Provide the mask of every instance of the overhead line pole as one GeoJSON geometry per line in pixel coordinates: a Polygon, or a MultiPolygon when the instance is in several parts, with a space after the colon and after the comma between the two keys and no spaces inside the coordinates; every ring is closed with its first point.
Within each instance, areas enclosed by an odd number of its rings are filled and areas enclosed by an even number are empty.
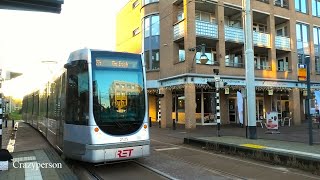
{"type": "Polygon", "coordinates": [[[252,24],[251,9],[251,5],[250,7],[251,0],[242,0],[243,8],[245,15],[244,14],[245,21],[245,62],[246,76],[247,108],[248,127],[249,133],[249,139],[257,139],[256,118],[256,104],[255,99],[256,101],[255,86],[254,64],[253,38],[252,24]]]}

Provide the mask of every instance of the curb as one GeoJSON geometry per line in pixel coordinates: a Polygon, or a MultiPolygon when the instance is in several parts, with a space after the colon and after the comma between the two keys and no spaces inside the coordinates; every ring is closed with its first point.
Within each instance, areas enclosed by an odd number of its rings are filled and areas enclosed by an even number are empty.
{"type": "Polygon", "coordinates": [[[204,148],[208,150],[213,150],[219,152],[223,152],[228,154],[239,155],[245,155],[250,158],[269,162],[274,164],[278,164],[297,168],[310,171],[320,171],[320,157],[314,157],[300,154],[291,152],[281,152],[280,149],[273,148],[261,146],[262,147],[250,147],[241,145],[231,144],[220,142],[204,140],[196,138],[188,137],[190,138],[184,138],[184,144],[192,145],[204,148]]]}

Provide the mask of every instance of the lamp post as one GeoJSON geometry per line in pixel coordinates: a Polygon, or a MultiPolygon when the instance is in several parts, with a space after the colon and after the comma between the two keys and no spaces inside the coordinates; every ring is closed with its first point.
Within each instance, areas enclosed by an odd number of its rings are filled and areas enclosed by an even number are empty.
{"type": "Polygon", "coordinates": [[[197,52],[198,51],[202,52],[201,53],[200,58],[200,63],[202,64],[206,64],[208,61],[209,60],[206,54],[205,53],[205,44],[200,44],[202,45],[197,45],[197,46],[193,48],[189,48],[189,51],[196,51],[193,58],[193,61],[190,71],[194,70],[193,69],[194,64],[197,52]]]}
{"type": "Polygon", "coordinates": [[[243,0],[243,9],[245,12],[245,17],[244,15],[245,21],[245,62],[246,76],[247,108],[248,127],[249,129],[249,138],[252,139],[257,139],[256,118],[256,105],[255,101],[256,97],[255,92],[255,84],[254,65],[254,61],[253,40],[252,21],[251,12],[251,8],[250,6],[251,0],[243,0]]]}
{"type": "Polygon", "coordinates": [[[306,107],[306,112],[308,121],[309,135],[309,145],[313,145],[313,141],[312,126],[312,120],[310,112],[310,101],[311,97],[309,96],[311,96],[310,83],[310,57],[306,58],[305,57],[305,61],[307,69],[307,77],[306,82],[307,86],[307,90],[306,107]]]}

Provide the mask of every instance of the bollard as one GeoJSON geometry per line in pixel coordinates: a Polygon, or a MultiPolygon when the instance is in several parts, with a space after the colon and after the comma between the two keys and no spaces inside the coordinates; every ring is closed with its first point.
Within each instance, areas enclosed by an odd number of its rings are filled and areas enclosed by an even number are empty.
{"type": "Polygon", "coordinates": [[[158,120],[159,126],[160,129],[161,127],[161,120],[158,120]]]}
{"type": "Polygon", "coordinates": [[[8,120],[6,118],[5,123],[5,128],[7,128],[7,126],[8,120]]]}
{"type": "Polygon", "coordinates": [[[172,125],[174,131],[175,129],[176,131],[176,122],[174,118],[173,120],[173,127],[172,125]]]}
{"type": "Polygon", "coordinates": [[[149,127],[152,127],[152,124],[151,117],[149,117],[149,127]]]}
{"type": "Polygon", "coordinates": [[[12,118],[12,128],[14,128],[14,120],[12,118]]]}

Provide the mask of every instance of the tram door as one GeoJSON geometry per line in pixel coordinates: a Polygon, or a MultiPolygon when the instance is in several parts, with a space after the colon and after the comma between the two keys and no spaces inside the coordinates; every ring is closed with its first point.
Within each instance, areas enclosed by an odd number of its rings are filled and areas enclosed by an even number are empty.
{"type": "Polygon", "coordinates": [[[230,98],[228,101],[228,107],[229,115],[229,119],[230,123],[237,123],[236,103],[236,99],[230,98]]]}

